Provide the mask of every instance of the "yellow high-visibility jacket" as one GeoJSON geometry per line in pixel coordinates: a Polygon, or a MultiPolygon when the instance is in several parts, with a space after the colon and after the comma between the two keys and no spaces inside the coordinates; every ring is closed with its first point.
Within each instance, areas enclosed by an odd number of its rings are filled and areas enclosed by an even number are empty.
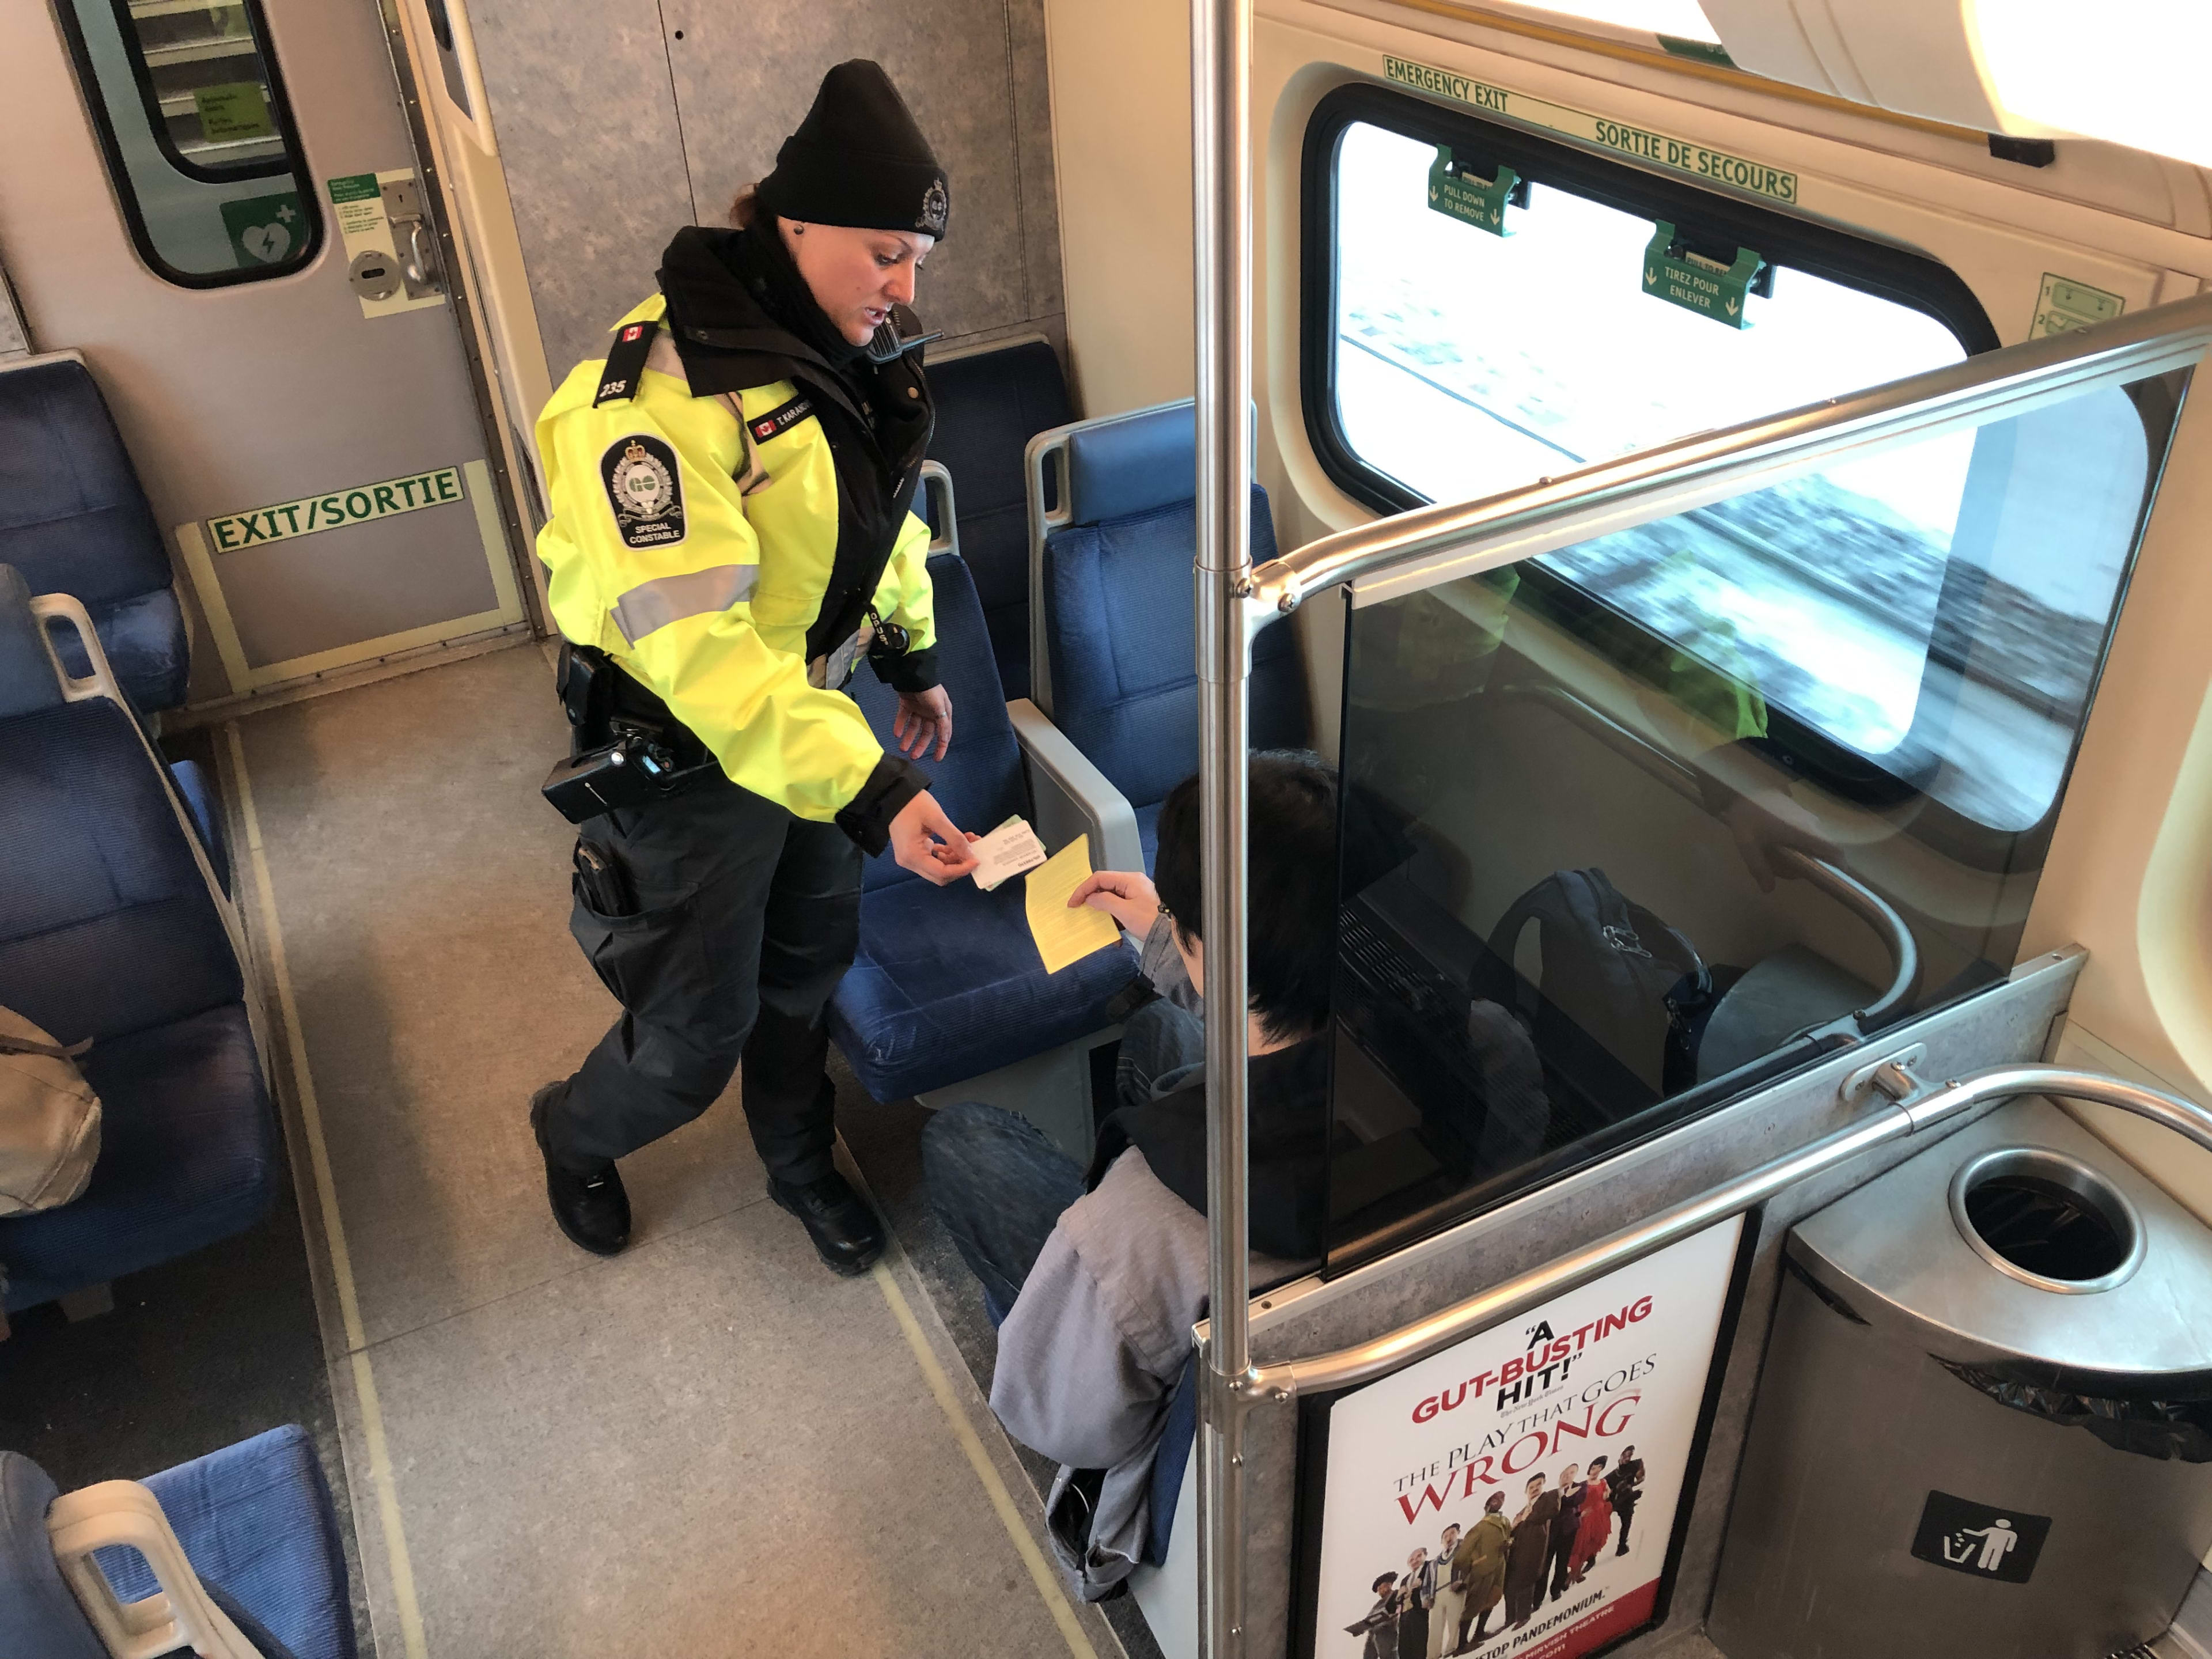
{"type": "MultiPolygon", "coordinates": [[[[653,343],[634,384],[608,395],[623,351],[576,367],[544,410],[535,428],[553,515],[538,538],[556,622],[568,640],[600,649],[653,693],[715,755],[731,781],[811,820],[840,822],[870,851],[878,848],[890,817],[928,781],[898,756],[887,756],[842,686],[867,647],[874,616],[908,629],[911,649],[884,673],[902,691],[935,684],[927,527],[909,512],[921,446],[895,473],[874,458],[867,422],[824,390],[835,379],[792,362],[794,376],[696,395],[658,294],[615,325],[616,341],[635,341],[640,323],[653,343]]],[[[765,359],[755,354],[734,361],[753,373],[765,359]]],[[[728,380],[738,370],[711,368],[706,378],[728,380]]]]}

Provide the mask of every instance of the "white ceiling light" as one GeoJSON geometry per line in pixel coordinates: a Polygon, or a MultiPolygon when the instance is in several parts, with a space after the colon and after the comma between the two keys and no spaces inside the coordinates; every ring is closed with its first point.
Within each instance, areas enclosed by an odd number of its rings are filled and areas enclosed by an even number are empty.
{"type": "Polygon", "coordinates": [[[2088,14],[2074,0],[1978,0],[1972,11],[1984,70],[1999,104],[2009,114],[2052,130],[2099,138],[2212,167],[2212,99],[2207,99],[2203,80],[2212,60],[2212,5],[2206,0],[2105,0],[2088,14]]]}
{"type": "Polygon", "coordinates": [[[1720,40],[1696,0],[1524,0],[1522,4],[1507,6],[1507,9],[1546,12],[1566,19],[1717,45],[1720,40]]]}

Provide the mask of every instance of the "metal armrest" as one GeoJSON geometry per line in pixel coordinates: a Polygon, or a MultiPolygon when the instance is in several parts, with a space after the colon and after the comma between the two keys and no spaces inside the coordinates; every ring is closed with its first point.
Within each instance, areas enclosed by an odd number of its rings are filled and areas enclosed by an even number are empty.
{"type": "Polygon", "coordinates": [[[109,1481],[57,1498],[48,1512],[46,1524],[59,1570],[112,1659],[149,1659],[185,1648],[208,1659],[258,1659],[258,1650],[207,1595],[153,1492],[136,1481],[109,1481]],[[160,1587],[156,1594],[126,1606],[121,1603],[93,1557],[95,1550],[116,1546],[135,1549],[144,1559],[160,1587]]]}
{"type": "Polygon", "coordinates": [[[1090,835],[1093,868],[1140,872],[1146,867],[1133,807],[1107,778],[1028,698],[1011,700],[1006,706],[1030,774],[1039,836],[1048,848],[1056,850],[1080,834],[1090,835]]]}

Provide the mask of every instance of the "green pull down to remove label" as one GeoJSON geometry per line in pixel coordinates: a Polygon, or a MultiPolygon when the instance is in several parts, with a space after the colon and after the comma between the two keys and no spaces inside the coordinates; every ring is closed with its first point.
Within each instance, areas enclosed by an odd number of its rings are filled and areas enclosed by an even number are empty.
{"type": "Polygon", "coordinates": [[[1771,269],[1756,251],[1739,246],[1730,264],[1680,246],[1674,225],[1660,221],[1643,258],[1643,292],[1738,329],[1747,327],[1747,301],[1750,293],[1771,293],[1771,269]]]}
{"type": "Polygon", "coordinates": [[[1439,147],[1428,174],[1428,203],[1433,210],[1502,237],[1511,234],[1503,226],[1503,213],[1507,204],[1527,206],[1528,199],[1528,186],[1512,168],[1499,165],[1495,179],[1487,182],[1468,173],[1455,170],[1449,147],[1439,147]]]}

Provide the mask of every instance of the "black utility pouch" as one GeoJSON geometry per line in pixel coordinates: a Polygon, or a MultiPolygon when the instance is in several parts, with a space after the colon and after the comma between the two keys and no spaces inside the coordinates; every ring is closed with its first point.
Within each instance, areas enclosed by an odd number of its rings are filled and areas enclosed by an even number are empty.
{"type": "Polygon", "coordinates": [[[609,849],[580,836],[572,852],[572,892],[576,901],[604,917],[616,918],[634,915],[638,909],[637,896],[628,871],[609,849]]]}

